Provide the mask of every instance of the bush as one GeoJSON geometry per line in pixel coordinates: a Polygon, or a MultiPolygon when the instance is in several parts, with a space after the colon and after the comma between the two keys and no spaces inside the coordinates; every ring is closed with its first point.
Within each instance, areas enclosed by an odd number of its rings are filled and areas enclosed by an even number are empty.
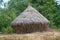
{"type": "Polygon", "coordinates": [[[10,27],[4,28],[3,26],[2,31],[2,33],[5,34],[13,33],[13,29],[10,27]]]}

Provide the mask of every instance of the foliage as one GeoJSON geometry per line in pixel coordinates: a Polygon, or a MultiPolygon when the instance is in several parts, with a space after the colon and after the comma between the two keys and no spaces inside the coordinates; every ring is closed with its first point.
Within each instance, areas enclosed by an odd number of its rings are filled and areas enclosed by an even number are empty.
{"type": "Polygon", "coordinates": [[[6,34],[9,33],[13,33],[13,29],[10,27],[4,28],[3,26],[2,31],[2,33],[6,34]]]}
{"type": "Polygon", "coordinates": [[[55,24],[59,29],[60,27],[60,5],[58,5],[56,10],[56,14],[54,19],[55,23],[55,24]]]}
{"type": "Polygon", "coordinates": [[[10,11],[6,9],[1,9],[0,12],[0,31],[3,27],[7,28],[5,27],[10,26],[11,21],[16,17],[16,14],[14,13],[18,12],[13,9],[10,10],[10,11]],[[14,11],[14,12],[13,13],[13,11],[14,11]]]}

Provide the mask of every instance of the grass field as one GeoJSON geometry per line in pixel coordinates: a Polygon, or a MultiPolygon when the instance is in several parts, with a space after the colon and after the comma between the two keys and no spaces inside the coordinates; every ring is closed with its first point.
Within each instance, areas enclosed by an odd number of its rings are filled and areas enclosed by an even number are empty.
{"type": "Polygon", "coordinates": [[[1,33],[0,37],[0,40],[60,40],[60,32],[36,32],[36,33],[24,34],[6,34],[2,35],[1,33]]]}

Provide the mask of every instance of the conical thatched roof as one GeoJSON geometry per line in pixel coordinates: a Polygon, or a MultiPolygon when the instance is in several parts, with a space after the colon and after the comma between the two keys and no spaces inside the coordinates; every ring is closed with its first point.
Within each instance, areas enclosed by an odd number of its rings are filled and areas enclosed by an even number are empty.
{"type": "Polygon", "coordinates": [[[27,24],[32,23],[43,23],[41,24],[46,23],[50,22],[44,17],[44,16],[31,6],[29,5],[25,11],[23,12],[13,21],[12,22],[12,23],[10,24],[15,25],[23,23],[29,23],[27,24]]]}
{"type": "Polygon", "coordinates": [[[31,6],[29,5],[26,10],[23,10],[25,11],[21,13],[16,19],[12,21],[11,25],[16,33],[26,33],[39,31],[47,31],[49,29],[48,25],[49,27],[49,22],[44,16],[31,6]]]}

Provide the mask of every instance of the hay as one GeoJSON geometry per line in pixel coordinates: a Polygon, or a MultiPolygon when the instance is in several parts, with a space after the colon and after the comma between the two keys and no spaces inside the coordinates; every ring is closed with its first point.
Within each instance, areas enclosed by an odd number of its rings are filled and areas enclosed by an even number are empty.
{"type": "Polygon", "coordinates": [[[16,33],[27,33],[34,32],[39,31],[37,32],[46,31],[50,28],[48,27],[49,25],[49,21],[41,14],[35,9],[29,5],[27,9],[25,10],[23,10],[25,11],[21,13],[16,19],[12,21],[11,25],[16,33]]]}

